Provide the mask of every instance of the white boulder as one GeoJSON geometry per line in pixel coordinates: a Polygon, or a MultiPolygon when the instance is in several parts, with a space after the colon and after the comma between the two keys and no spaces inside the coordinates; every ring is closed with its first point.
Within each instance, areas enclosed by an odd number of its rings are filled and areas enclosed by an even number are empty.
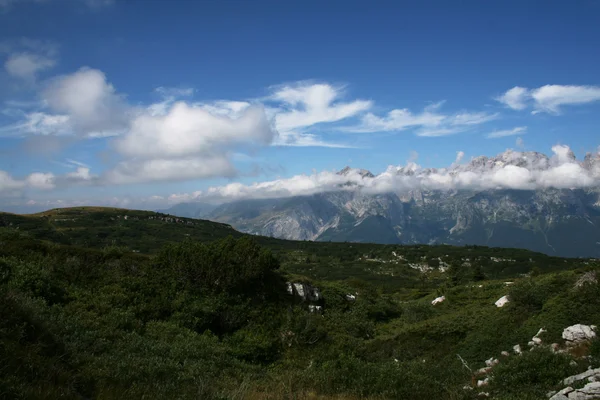
{"type": "Polygon", "coordinates": [[[547,332],[544,328],[540,328],[540,329],[536,334],[534,337],[538,337],[543,333],[547,332]]]}
{"type": "Polygon", "coordinates": [[[492,358],[489,359],[485,361],[486,366],[488,367],[492,367],[498,364],[499,362],[499,360],[492,357],[492,358]]]}
{"type": "Polygon", "coordinates": [[[485,379],[477,381],[477,387],[481,387],[486,386],[489,384],[489,378],[485,378],[485,379]]]}
{"type": "Polygon", "coordinates": [[[513,350],[515,354],[521,354],[522,352],[521,346],[518,344],[514,346],[513,345],[513,350]]]}
{"type": "Polygon", "coordinates": [[[596,331],[596,326],[592,325],[592,326],[577,324],[565,328],[562,334],[562,338],[567,341],[567,344],[570,345],[577,344],[595,338],[596,336],[595,329],[596,331]]]}
{"type": "Polygon", "coordinates": [[[495,302],[495,305],[500,308],[507,304],[510,301],[507,295],[506,295],[502,297],[495,302]]]}
{"type": "Polygon", "coordinates": [[[446,300],[445,296],[442,296],[438,297],[431,302],[432,305],[434,305],[444,302],[446,300]]]}
{"type": "Polygon", "coordinates": [[[322,306],[314,305],[309,305],[308,308],[311,313],[321,313],[322,311],[322,306]]]}

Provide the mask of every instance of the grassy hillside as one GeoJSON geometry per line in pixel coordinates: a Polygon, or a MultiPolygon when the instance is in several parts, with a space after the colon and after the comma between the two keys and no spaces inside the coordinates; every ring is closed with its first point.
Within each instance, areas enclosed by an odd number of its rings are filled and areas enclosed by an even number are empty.
{"type": "Polygon", "coordinates": [[[584,273],[600,273],[598,261],[553,258],[526,251],[477,247],[371,245],[367,244],[292,242],[241,235],[225,225],[205,221],[167,220],[168,216],[146,212],[112,209],[76,208],[26,216],[2,214],[0,233],[0,398],[180,399],[476,399],[481,390],[496,399],[540,399],[550,390],[561,388],[560,381],[569,375],[600,364],[598,343],[578,350],[585,358],[556,354],[543,347],[520,356],[499,356],[517,343],[523,347],[542,326],[548,331],[542,337],[544,343],[561,342],[562,329],[576,323],[600,325],[600,286],[594,282],[576,288],[575,283],[584,273]],[[489,357],[501,358],[485,388],[473,388],[477,371],[489,357]],[[319,298],[305,299],[288,293],[287,281],[319,288],[319,298]],[[499,309],[493,303],[506,294],[512,301],[499,309]],[[443,294],[447,300],[433,307],[430,301],[443,294]]]}

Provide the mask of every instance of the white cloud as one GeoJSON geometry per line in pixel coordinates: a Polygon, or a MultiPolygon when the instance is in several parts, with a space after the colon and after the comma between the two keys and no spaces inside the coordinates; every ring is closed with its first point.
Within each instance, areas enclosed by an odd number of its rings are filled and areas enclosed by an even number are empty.
{"type": "Polygon", "coordinates": [[[566,105],[577,105],[600,101],[600,87],[596,86],[552,85],[545,85],[532,91],[532,97],[536,104],[536,111],[552,113],[556,114],[560,113],[560,107],[566,105]]]}
{"type": "Polygon", "coordinates": [[[165,115],[141,114],[135,117],[128,132],[114,141],[115,149],[126,158],[104,176],[105,182],[119,184],[137,182],[165,180],[179,180],[215,177],[231,177],[237,174],[231,160],[235,151],[259,148],[270,145],[276,137],[276,133],[272,128],[262,107],[258,106],[249,106],[236,118],[211,113],[201,106],[195,106],[182,102],[177,102],[165,111],[165,115]]]}
{"type": "Polygon", "coordinates": [[[106,173],[102,178],[103,184],[126,184],[157,181],[178,181],[196,179],[219,177],[232,177],[236,175],[236,171],[228,156],[220,154],[213,156],[209,155],[191,158],[155,159],[140,160],[136,159],[121,162],[114,168],[106,173]]]}
{"type": "Polygon", "coordinates": [[[26,38],[22,38],[18,40],[8,40],[0,41],[0,54],[6,54],[6,58],[4,62],[4,68],[9,75],[13,77],[21,80],[30,85],[35,84],[39,73],[53,67],[57,64],[58,47],[54,42],[50,41],[35,40],[26,38]]]}
{"type": "Polygon", "coordinates": [[[47,114],[43,112],[32,112],[25,114],[23,120],[17,123],[3,127],[0,127],[0,135],[21,135],[25,134],[40,135],[57,135],[70,133],[71,129],[69,122],[70,120],[69,116],[65,115],[57,115],[47,114]]]}
{"type": "Polygon", "coordinates": [[[5,171],[0,170],[0,193],[7,192],[12,190],[19,189],[23,187],[23,182],[14,179],[10,174],[5,171]]]}
{"type": "Polygon", "coordinates": [[[486,138],[498,138],[523,134],[527,133],[526,132],[527,128],[526,126],[522,126],[520,127],[516,127],[512,129],[495,131],[488,134],[486,138]]]}
{"type": "Polygon", "coordinates": [[[514,110],[524,110],[527,106],[526,102],[530,96],[529,90],[522,87],[516,86],[509,90],[502,95],[496,98],[496,100],[504,104],[508,107],[514,110]]]}
{"type": "Polygon", "coordinates": [[[496,100],[515,110],[524,110],[530,104],[534,109],[533,113],[543,113],[560,114],[562,106],[579,105],[600,101],[600,86],[566,85],[546,85],[535,89],[530,89],[519,87],[515,87],[509,90],[501,96],[497,97],[496,100]]]}
{"type": "Polygon", "coordinates": [[[413,114],[409,109],[396,109],[391,111],[383,118],[371,113],[366,114],[362,119],[362,124],[357,127],[348,127],[346,131],[363,132],[398,131],[417,126],[434,127],[439,126],[446,117],[440,114],[426,110],[419,114],[413,114]]]}
{"type": "Polygon", "coordinates": [[[259,107],[252,107],[247,109],[242,116],[237,119],[213,115],[203,109],[191,106],[183,102],[175,103],[165,116],[138,115],[132,122],[131,127],[128,133],[116,141],[116,145],[119,152],[128,156],[149,158],[158,157],[177,157],[193,155],[205,155],[224,151],[221,149],[234,147],[239,145],[250,146],[264,146],[270,144],[275,136],[275,132],[271,128],[263,109],[259,107]]]}
{"type": "Polygon", "coordinates": [[[426,128],[420,129],[416,132],[417,136],[426,137],[438,137],[451,135],[465,131],[464,128],[452,127],[454,128],[426,128]]]}
{"type": "Polygon", "coordinates": [[[5,63],[5,69],[10,75],[24,80],[30,83],[34,83],[36,79],[38,72],[52,67],[56,65],[56,60],[50,58],[45,56],[26,52],[18,53],[11,54],[5,63]]]}
{"type": "Polygon", "coordinates": [[[83,68],[72,74],[54,78],[42,93],[42,97],[51,110],[62,115],[67,115],[74,133],[80,136],[112,136],[122,131],[127,127],[129,120],[128,109],[122,96],[118,95],[114,87],[108,82],[103,72],[95,69],[83,68]]]}
{"type": "Polygon", "coordinates": [[[235,119],[240,117],[246,109],[247,109],[252,105],[248,102],[244,101],[232,101],[221,100],[211,103],[199,103],[193,104],[196,106],[205,110],[213,115],[217,115],[224,116],[235,119]]]}
{"type": "Polygon", "coordinates": [[[462,151],[458,151],[457,154],[454,164],[459,164],[463,159],[465,155],[466,154],[462,151]]]}
{"type": "Polygon", "coordinates": [[[55,177],[53,173],[47,173],[35,172],[21,179],[17,179],[10,175],[8,172],[0,170],[0,195],[4,196],[7,194],[15,194],[20,192],[21,190],[29,188],[43,190],[55,189],[55,177]]]}
{"type": "Polygon", "coordinates": [[[346,175],[340,175],[330,171],[325,171],[308,175],[297,175],[290,178],[250,184],[234,183],[188,194],[176,195],[181,199],[212,202],[227,202],[245,199],[277,198],[312,194],[340,190],[359,191],[366,194],[373,194],[394,192],[400,194],[413,190],[483,190],[506,189],[532,190],[550,188],[582,188],[600,185],[600,171],[584,168],[582,163],[577,162],[569,146],[557,145],[552,148],[554,156],[550,159],[539,153],[525,153],[509,150],[493,159],[479,157],[463,164],[459,164],[464,158],[464,152],[458,152],[456,160],[449,168],[437,169],[422,168],[411,161],[405,166],[390,166],[382,173],[372,178],[362,176],[357,169],[346,175]],[[349,181],[354,185],[346,185],[349,181]]]}
{"type": "Polygon", "coordinates": [[[165,87],[161,86],[156,88],[155,91],[164,97],[188,97],[193,95],[195,91],[195,88],[183,87],[165,87]]]}
{"type": "Polygon", "coordinates": [[[446,102],[438,102],[424,108],[422,112],[416,114],[407,109],[395,109],[389,112],[385,116],[381,117],[371,113],[364,115],[359,125],[341,128],[343,131],[360,133],[394,131],[401,131],[415,128],[419,128],[416,132],[417,136],[432,137],[444,136],[466,131],[475,125],[484,124],[499,117],[497,113],[475,112],[461,112],[453,114],[445,114],[440,111],[441,106],[446,102]]]}
{"type": "Polygon", "coordinates": [[[326,84],[301,84],[294,86],[287,86],[279,87],[272,95],[270,99],[283,103],[283,108],[275,117],[275,122],[277,129],[284,132],[296,129],[309,127],[321,123],[331,123],[352,117],[371,108],[373,102],[364,100],[357,100],[347,103],[335,101],[340,97],[342,89],[326,84]]]}
{"type": "Polygon", "coordinates": [[[26,184],[30,187],[35,189],[39,189],[48,190],[53,189],[55,186],[54,181],[55,177],[53,173],[37,173],[37,172],[29,175],[26,179],[26,184]]]}
{"type": "Polygon", "coordinates": [[[317,147],[340,148],[355,148],[354,146],[346,144],[340,143],[328,142],[323,140],[318,136],[314,134],[297,132],[295,131],[288,131],[286,132],[280,132],[273,144],[279,146],[302,147],[317,147]]]}

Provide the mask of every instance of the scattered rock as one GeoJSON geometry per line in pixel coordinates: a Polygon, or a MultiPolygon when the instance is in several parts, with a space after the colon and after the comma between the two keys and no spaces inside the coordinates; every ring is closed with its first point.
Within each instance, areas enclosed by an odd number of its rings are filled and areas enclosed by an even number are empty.
{"type": "Polygon", "coordinates": [[[478,375],[485,375],[489,373],[492,369],[492,367],[490,366],[482,368],[481,368],[475,373],[478,375]]]}
{"type": "Polygon", "coordinates": [[[557,343],[553,343],[552,342],[551,347],[552,352],[558,352],[560,347],[561,346],[557,343]]]}
{"type": "Polygon", "coordinates": [[[598,284],[596,272],[595,271],[591,271],[584,274],[579,278],[575,284],[575,288],[580,288],[587,284],[598,284]]]}
{"type": "Polygon", "coordinates": [[[567,327],[562,334],[562,338],[566,340],[567,345],[575,345],[592,339],[596,337],[596,333],[595,332],[596,326],[592,325],[593,326],[578,324],[567,327]]]}
{"type": "Polygon", "coordinates": [[[432,305],[434,305],[444,302],[446,300],[445,296],[442,296],[438,297],[431,302],[432,305]]]}
{"type": "Polygon", "coordinates": [[[535,338],[532,338],[532,342],[536,345],[540,345],[542,342],[543,341],[539,338],[537,337],[533,337],[535,338]]]}
{"type": "Polygon", "coordinates": [[[481,387],[486,386],[489,384],[489,378],[485,378],[485,379],[477,381],[477,387],[481,387]]]}
{"type": "Polygon", "coordinates": [[[486,366],[491,367],[492,367],[498,364],[499,362],[499,360],[492,357],[492,358],[489,359],[485,361],[486,366]]]}
{"type": "Polygon", "coordinates": [[[516,344],[518,345],[513,346],[513,350],[515,354],[522,354],[522,350],[520,345],[516,344]]]}
{"type": "Polygon", "coordinates": [[[490,394],[486,392],[480,392],[478,395],[478,397],[486,398],[490,396],[490,394]]]}
{"type": "Polygon", "coordinates": [[[536,334],[534,337],[538,337],[543,333],[547,332],[544,328],[540,328],[540,329],[536,334]]]}
{"type": "Polygon", "coordinates": [[[319,313],[323,312],[322,311],[322,306],[314,305],[309,305],[308,308],[310,312],[319,313]]]}
{"type": "Polygon", "coordinates": [[[503,296],[495,302],[495,305],[500,308],[509,303],[509,299],[508,296],[503,296]]]}
{"type": "Polygon", "coordinates": [[[506,351],[502,351],[501,354],[502,356],[507,357],[511,355],[506,351]]]}
{"type": "Polygon", "coordinates": [[[354,301],[356,300],[356,296],[351,294],[346,294],[345,296],[347,301],[354,301]]]}

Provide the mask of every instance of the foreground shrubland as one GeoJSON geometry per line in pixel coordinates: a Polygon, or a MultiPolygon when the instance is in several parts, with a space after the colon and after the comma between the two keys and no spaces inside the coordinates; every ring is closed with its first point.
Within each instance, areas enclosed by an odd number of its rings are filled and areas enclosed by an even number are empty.
{"type": "Polygon", "coordinates": [[[248,237],[222,239],[207,244],[192,240],[164,246],[153,258],[116,247],[90,249],[54,244],[5,231],[0,240],[0,398],[201,399],[473,399],[483,392],[496,399],[539,399],[551,390],[559,390],[562,378],[598,364],[600,348],[595,342],[564,352],[552,352],[547,344],[562,343],[561,330],[574,323],[593,324],[600,322],[600,288],[594,280],[579,286],[575,284],[585,272],[595,272],[594,264],[582,269],[525,275],[515,274],[511,284],[488,278],[482,271],[453,269],[443,274],[435,273],[433,281],[401,290],[381,290],[377,283],[355,278],[317,280],[294,274],[280,266],[280,259],[248,237]],[[288,280],[319,289],[319,295],[311,300],[288,292],[288,280]],[[500,360],[488,374],[485,385],[477,388],[477,372],[491,356],[500,360]],[[542,345],[529,352],[528,341],[543,326],[542,345]],[[493,302],[507,294],[511,302],[499,309],[493,302]],[[521,356],[511,351],[516,343],[524,348],[521,356]],[[445,301],[434,306],[430,302],[443,294],[445,301]]]}

